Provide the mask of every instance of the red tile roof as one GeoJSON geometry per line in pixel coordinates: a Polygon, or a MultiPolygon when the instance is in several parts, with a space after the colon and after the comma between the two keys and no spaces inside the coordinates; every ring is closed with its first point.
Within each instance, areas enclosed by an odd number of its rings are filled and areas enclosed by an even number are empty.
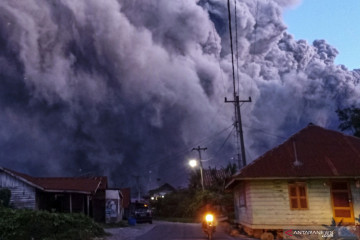
{"type": "Polygon", "coordinates": [[[72,192],[94,193],[98,190],[103,190],[107,189],[107,177],[103,176],[97,177],[69,177],[65,178],[59,177],[33,177],[26,174],[21,173],[8,169],[4,168],[2,169],[19,178],[28,182],[42,190],[51,192],[53,191],[72,192]]]}
{"type": "Polygon", "coordinates": [[[325,129],[321,127],[311,124],[292,136],[282,144],[269,151],[239,171],[232,179],[260,178],[280,178],[321,177],[360,177],[360,138],[350,136],[331,130],[325,129]]]}
{"type": "Polygon", "coordinates": [[[225,169],[204,169],[203,171],[204,187],[207,188],[208,188],[214,185],[218,185],[220,183],[224,184],[226,180],[227,180],[231,177],[231,173],[226,171],[225,169]]]}
{"type": "Polygon", "coordinates": [[[81,192],[94,193],[98,190],[105,190],[107,187],[107,177],[80,177],[78,178],[33,178],[33,182],[48,191],[74,191],[81,192]]]}

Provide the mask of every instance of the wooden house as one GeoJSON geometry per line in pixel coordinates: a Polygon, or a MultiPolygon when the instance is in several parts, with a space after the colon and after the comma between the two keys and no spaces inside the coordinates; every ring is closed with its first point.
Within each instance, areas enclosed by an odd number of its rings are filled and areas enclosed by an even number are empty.
{"type": "Polygon", "coordinates": [[[234,193],[236,222],[249,234],[258,237],[265,230],[280,230],[288,226],[311,226],[332,225],[332,218],[338,223],[355,225],[360,213],[360,139],[352,136],[348,136],[336,131],[329,130],[311,124],[292,136],[282,144],[264,154],[250,164],[240,170],[227,185],[227,189],[231,189],[234,193]]]}
{"type": "Polygon", "coordinates": [[[105,220],[106,190],[108,186],[107,177],[72,177],[68,178],[56,177],[34,177],[8,169],[0,167],[0,188],[8,188],[11,192],[10,204],[15,208],[24,208],[38,210],[44,210],[60,212],[67,212],[71,213],[80,212],[90,216],[94,218],[94,220],[104,222],[105,220]]]}

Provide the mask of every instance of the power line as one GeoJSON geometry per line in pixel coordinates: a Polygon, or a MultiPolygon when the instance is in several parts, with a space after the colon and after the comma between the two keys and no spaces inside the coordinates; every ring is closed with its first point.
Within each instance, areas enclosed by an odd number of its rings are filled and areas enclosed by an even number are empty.
{"type": "MultiPolygon", "coordinates": [[[[217,58],[219,67],[219,70],[221,78],[223,85],[223,89],[225,95],[226,93],[226,87],[225,80],[224,80],[222,68],[221,67],[220,58],[221,57],[217,58]]],[[[215,27],[213,23],[213,29],[212,27],[214,39],[215,41],[215,27]]]]}
{"type": "Polygon", "coordinates": [[[233,132],[234,128],[235,130],[235,125],[230,132],[227,137],[222,144],[218,150],[214,155],[217,155],[221,150],[224,146],[230,137],[233,132]]]}
{"type": "MultiPolygon", "coordinates": [[[[256,2],[255,20],[254,33],[255,42],[254,40],[253,51],[252,62],[254,62],[254,56],[256,51],[257,35],[257,27],[258,11],[258,4],[259,4],[258,0],[256,2]]],[[[253,89],[253,79],[251,82],[250,91],[250,95],[252,95],[253,89]]]]}
{"type": "Polygon", "coordinates": [[[272,134],[274,133],[267,132],[266,130],[258,128],[251,127],[244,125],[244,127],[250,129],[262,132],[267,135],[277,138],[283,139],[287,139],[288,138],[283,136],[272,134]]]}
{"type": "MultiPolygon", "coordinates": [[[[187,147],[179,151],[168,156],[164,156],[164,157],[157,160],[151,162],[145,165],[147,168],[155,163],[167,162],[170,159],[177,159],[181,157],[182,157],[186,156],[184,155],[191,152],[191,148],[189,147],[187,147]]],[[[213,134],[198,141],[194,141],[194,142],[190,144],[194,145],[203,145],[207,143],[212,143],[216,137],[223,133],[232,127],[233,127],[233,124],[230,125],[213,134]]]]}
{"type": "Polygon", "coordinates": [[[238,90],[237,91],[239,96],[240,88],[239,72],[238,55],[238,37],[237,20],[237,8],[236,4],[237,0],[234,0],[235,4],[235,37],[236,53],[236,60],[237,70],[236,72],[237,74],[238,90]]]}

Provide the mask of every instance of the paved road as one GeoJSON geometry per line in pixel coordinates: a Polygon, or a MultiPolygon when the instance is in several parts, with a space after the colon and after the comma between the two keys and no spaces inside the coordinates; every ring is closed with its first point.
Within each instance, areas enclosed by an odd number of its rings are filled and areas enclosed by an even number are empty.
{"type": "MultiPolygon", "coordinates": [[[[136,237],[135,240],[206,240],[206,235],[202,231],[201,224],[189,223],[174,223],[162,222],[156,224],[153,228],[144,234],[136,237]]],[[[235,239],[239,240],[239,238],[233,238],[225,233],[220,229],[217,229],[214,235],[214,240],[230,240],[235,239]]]]}

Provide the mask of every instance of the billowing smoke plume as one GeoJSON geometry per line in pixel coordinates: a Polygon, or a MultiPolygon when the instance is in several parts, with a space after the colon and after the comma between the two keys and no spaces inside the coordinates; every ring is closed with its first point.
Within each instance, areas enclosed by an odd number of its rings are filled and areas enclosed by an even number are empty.
{"type": "MultiPolygon", "coordinates": [[[[221,0],[181,1],[155,0],[110,0],[106,1],[90,0],[32,0],[24,1],[2,0],[0,7],[0,165],[31,174],[44,176],[63,175],[106,174],[116,186],[132,186],[138,175],[145,186],[154,185],[156,177],[177,185],[187,180],[186,158],[192,156],[190,149],[204,143],[208,148],[205,158],[211,159],[207,165],[226,165],[235,154],[234,139],[229,137],[233,120],[233,105],[224,103],[224,97],[232,97],[231,63],[226,1],[221,0]]],[[[242,106],[243,119],[248,158],[253,158],[283,140],[277,136],[287,137],[310,122],[326,127],[337,128],[336,109],[354,103],[360,96],[359,86],[360,73],[333,64],[338,51],[321,39],[311,45],[302,40],[297,41],[287,33],[281,15],[283,8],[290,3],[283,0],[237,0],[238,87],[241,98],[252,97],[253,102],[242,106]]],[[[232,14],[235,6],[232,0],[232,14]]]]}

